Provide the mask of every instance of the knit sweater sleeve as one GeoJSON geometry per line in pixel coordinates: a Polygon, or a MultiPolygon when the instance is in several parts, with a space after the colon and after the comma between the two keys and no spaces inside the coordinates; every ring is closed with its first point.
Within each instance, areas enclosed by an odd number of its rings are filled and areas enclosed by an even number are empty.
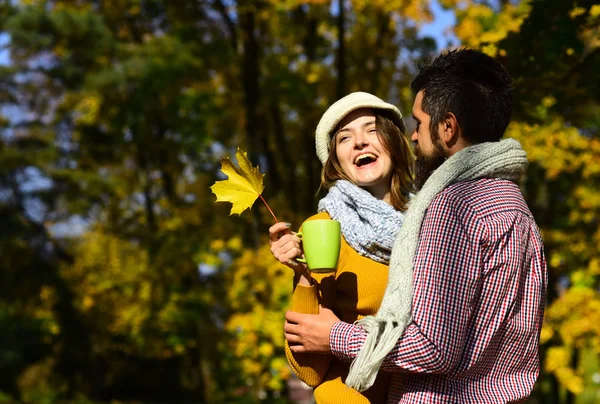
{"type": "MultiPolygon", "coordinates": [[[[285,351],[288,362],[297,377],[309,386],[314,387],[318,386],[322,381],[330,367],[333,355],[324,355],[301,353],[293,353],[290,349],[287,339],[285,342],[285,351]]],[[[297,312],[305,314],[318,314],[319,298],[319,287],[316,282],[314,286],[308,287],[298,285],[293,294],[291,310],[297,312]]]]}
{"type": "MultiPolygon", "coordinates": [[[[321,303],[326,306],[335,292],[335,288],[333,283],[331,274],[321,274],[313,273],[314,284],[310,286],[295,285],[292,300],[291,310],[297,312],[305,314],[318,314],[319,304],[321,303]]],[[[300,380],[312,387],[318,386],[322,381],[330,367],[334,355],[324,355],[300,353],[293,353],[290,349],[289,344],[286,339],[285,344],[285,351],[288,362],[293,371],[300,380]]],[[[325,213],[318,213],[307,220],[326,219],[330,217],[325,213]]]]}

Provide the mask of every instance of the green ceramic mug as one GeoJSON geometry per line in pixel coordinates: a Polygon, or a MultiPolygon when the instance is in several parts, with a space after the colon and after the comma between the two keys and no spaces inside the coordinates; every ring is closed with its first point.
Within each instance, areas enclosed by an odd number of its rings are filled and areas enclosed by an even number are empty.
{"type": "Polygon", "coordinates": [[[303,223],[301,231],[296,234],[302,241],[305,259],[297,258],[297,261],[302,262],[307,264],[309,270],[313,272],[331,272],[335,270],[338,261],[341,243],[341,229],[339,221],[326,219],[324,220],[313,220],[303,223]]]}

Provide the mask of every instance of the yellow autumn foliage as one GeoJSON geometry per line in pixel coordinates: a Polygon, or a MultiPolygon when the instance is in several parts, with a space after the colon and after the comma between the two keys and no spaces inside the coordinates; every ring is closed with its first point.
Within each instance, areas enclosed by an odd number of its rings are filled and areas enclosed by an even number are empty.
{"type": "Polygon", "coordinates": [[[576,394],[583,392],[583,381],[581,376],[567,365],[571,362],[571,354],[565,347],[551,347],[548,351],[545,363],[545,370],[554,373],[561,384],[565,386],[570,391],[576,394]]]}
{"type": "Polygon", "coordinates": [[[500,12],[495,11],[490,5],[469,2],[468,6],[456,10],[457,19],[457,23],[454,29],[455,34],[461,41],[462,45],[481,50],[491,56],[495,56],[498,52],[502,51],[497,48],[496,44],[503,39],[511,32],[517,32],[525,19],[528,15],[531,9],[530,0],[524,0],[516,5],[508,4],[504,6],[500,12]]]}
{"type": "Polygon", "coordinates": [[[98,114],[101,104],[101,99],[94,95],[89,95],[81,98],[75,107],[76,117],[75,122],[81,125],[91,125],[95,123],[97,119],[98,114]]]}
{"type": "Polygon", "coordinates": [[[577,286],[569,289],[561,296],[557,300],[548,310],[546,317],[546,325],[549,327],[554,327],[561,336],[566,345],[582,348],[591,340],[599,342],[600,334],[600,322],[589,320],[600,318],[600,297],[597,292],[592,288],[584,286],[577,286]]]}
{"type": "Polygon", "coordinates": [[[428,22],[432,20],[432,15],[430,9],[430,1],[414,0],[352,0],[352,4],[357,13],[361,13],[369,9],[377,9],[385,13],[397,13],[403,17],[411,20],[417,23],[428,22]]]}
{"type": "Polygon", "coordinates": [[[283,354],[284,338],[283,330],[284,316],[292,291],[292,270],[278,263],[271,254],[268,242],[264,240],[263,246],[256,250],[248,249],[242,251],[240,256],[234,261],[228,270],[227,301],[234,313],[226,323],[225,328],[231,335],[231,340],[225,349],[232,350],[250,386],[257,391],[265,389],[282,392],[286,380],[290,377],[291,373],[283,354]]]}
{"type": "Polygon", "coordinates": [[[166,275],[170,269],[157,269],[150,260],[149,252],[137,244],[104,232],[98,228],[86,233],[75,248],[75,261],[73,265],[62,267],[61,274],[74,292],[74,305],[94,328],[103,331],[91,342],[99,349],[121,350],[125,353],[134,354],[146,357],[170,357],[174,355],[183,355],[187,346],[194,346],[197,341],[177,336],[179,328],[186,326],[191,319],[186,312],[186,308],[213,299],[207,291],[182,294],[174,290],[169,290],[170,284],[165,280],[172,279],[177,272],[175,268],[170,276],[166,275]],[[126,343],[115,344],[116,340],[127,341],[126,343]]]}
{"type": "Polygon", "coordinates": [[[148,265],[148,254],[135,245],[99,231],[87,232],[78,248],[77,260],[74,265],[63,269],[63,277],[70,281],[77,296],[75,304],[83,314],[92,316],[96,313],[104,312],[102,316],[96,318],[100,325],[115,334],[134,336],[140,333],[143,323],[149,318],[150,302],[152,295],[151,277],[148,265]]]}
{"type": "Polygon", "coordinates": [[[582,135],[577,128],[567,125],[561,118],[555,118],[546,123],[534,125],[518,122],[512,122],[507,130],[506,136],[519,140],[528,154],[529,161],[539,164],[546,170],[548,178],[553,179],[564,173],[573,173],[579,170],[585,179],[600,173],[600,163],[597,158],[600,153],[600,140],[582,135]]]}

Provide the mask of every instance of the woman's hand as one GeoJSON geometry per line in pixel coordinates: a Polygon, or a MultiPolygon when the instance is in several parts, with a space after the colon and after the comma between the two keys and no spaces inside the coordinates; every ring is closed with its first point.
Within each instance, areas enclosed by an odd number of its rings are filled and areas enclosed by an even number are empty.
{"type": "Polygon", "coordinates": [[[312,284],[312,278],[306,264],[294,260],[298,257],[303,257],[303,252],[301,244],[301,240],[295,233],[291,231],[289,223],[279,222],[269,228],[269,243],[271,248],[271,252],[278,261],[292,269],[300,278],[299,283],[306,285],[312,284]]]}

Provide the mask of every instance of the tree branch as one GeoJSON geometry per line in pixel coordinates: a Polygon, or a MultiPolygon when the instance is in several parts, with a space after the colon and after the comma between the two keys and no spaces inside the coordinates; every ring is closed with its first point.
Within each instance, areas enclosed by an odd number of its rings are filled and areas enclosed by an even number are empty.
{"type": "Polygon", "coordinates": [[[237,53],[238,41],[235,24],[234,23],[228,14],[225,6],[221,0],[215,0],[214,3],[216,9],[219,13],[223,19],[228,29],[233,50],[237,53]]]}
{"type": "Polygon", "coordinates": [[[71,264],[75,261],[72,255],[71,255],[59,245],[57,241],[52,237],[45,226],[32,220],[29,218],[24,205],[24,197],[17,182],[14,177],[14,175],[10,175],[7,179],[15,201],[14,205],[17,215],[21,220],[40,234],[46,240],[51,244],[56,255],[59,259],[71,264]]]}
{"type": "Polygon", "coordinates": [[[338,0],[338,16],[337,20],[338,36],[338,48],[336,64],[337,76],[337,99],[342,98],[346,94],[345,73],[345,43],[344,39],[345,35],[345,17],[344,0],[338,0]]]}

